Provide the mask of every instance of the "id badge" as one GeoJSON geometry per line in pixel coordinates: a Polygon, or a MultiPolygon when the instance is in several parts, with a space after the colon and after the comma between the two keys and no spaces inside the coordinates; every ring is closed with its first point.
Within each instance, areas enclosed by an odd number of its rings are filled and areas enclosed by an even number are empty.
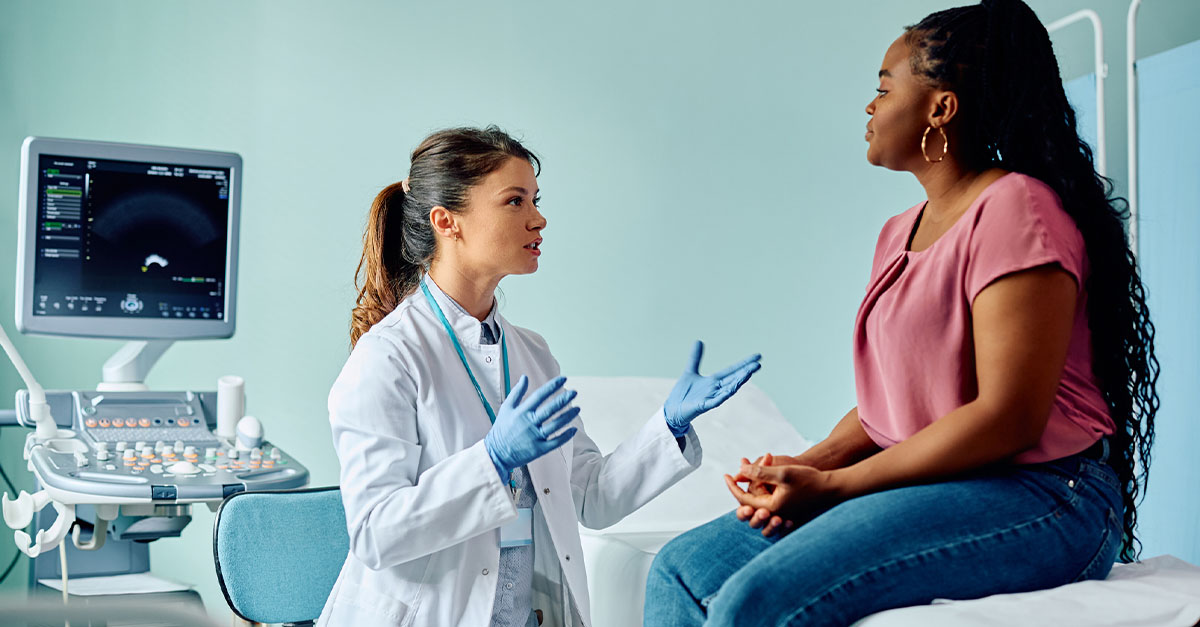
{"type": "Polygon", "coordinates": [[[518,515],[517,519],[501,527],[501,548],[532,545],[532,508],[518,508],[518,515]]]}

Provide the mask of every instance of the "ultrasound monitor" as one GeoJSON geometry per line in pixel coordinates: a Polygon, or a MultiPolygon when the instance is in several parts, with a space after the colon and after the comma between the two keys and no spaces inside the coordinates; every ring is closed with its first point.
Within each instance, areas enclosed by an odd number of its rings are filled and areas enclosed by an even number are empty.
{"type": "Polygon", "coordinates": [[[168,340],[230,337],[234,334],[238,238],[242,159],[233,153],[99,142],[28,137],[23,144],[19,216],[16,322],[23,333],[144,340],[168,340]]]}

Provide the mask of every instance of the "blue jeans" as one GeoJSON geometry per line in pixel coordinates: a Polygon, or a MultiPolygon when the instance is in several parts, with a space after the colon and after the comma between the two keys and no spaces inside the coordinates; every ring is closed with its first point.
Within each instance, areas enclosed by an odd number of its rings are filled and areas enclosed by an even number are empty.
{"type": "Polygon", "coordinates": [[[1076,581],[1106,578],[1122,541],[1122,501],[1116,473],[1103,462],[1078,455],[1043,464],[1001,467],[939,483],[899,488],[851,499],[816,515],[786,536],[767,538],[731,513],[676,537],[659,552],[651,568],[646,589],[644,623],[646,627],[845,625],[882,610],[929,603],[936,598],[964,599],[1049,588],[1076,581]]]}

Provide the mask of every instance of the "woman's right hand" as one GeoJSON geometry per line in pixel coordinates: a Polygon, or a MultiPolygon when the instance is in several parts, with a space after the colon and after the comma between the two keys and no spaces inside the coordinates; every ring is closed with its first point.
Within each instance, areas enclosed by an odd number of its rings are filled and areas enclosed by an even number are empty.
{"type": "Polygon", "coordinates": [[[572,427],[556,437],[549,437],[565,427],[579,414],[580,409],[576,407],[564,410],[574,399],[577,393],[572,390],[563,391],[547,403],[546,401],[565,384],[566,378],[560,376],[548,382],[536,390],[526,399],[522,400],[529,385],[528,377],[523,375],[511,391],[501,406],[494,424],[485,437],[485,446],[502,480],[507,480],[512,471],[563,445],[575,435],[577,428],[572,427]]]}
{"type": "MultiPolygon", "coordinates": [[[[763,535],[769,537],[782,527],[784,533],[791,530],[794,526],[794,521],[775,515],[769,510],[765,508],[757,508],[747,505],[742,505],[735,510],[738,519],[749,523],[752,528],[763,528],[763,535]]],[[[804,463],[800,458],[783,455],[773,455],[768,453],[754,460],[753,465],[803,465],[804,463]]],[[[750,494],[759,495],[770,494],[770,486],[759,482],[751,482],[747,490],[750,494]]],[[[752,464],[748,459],[742,458],[741,463],[746,464],[752,464]]]]}

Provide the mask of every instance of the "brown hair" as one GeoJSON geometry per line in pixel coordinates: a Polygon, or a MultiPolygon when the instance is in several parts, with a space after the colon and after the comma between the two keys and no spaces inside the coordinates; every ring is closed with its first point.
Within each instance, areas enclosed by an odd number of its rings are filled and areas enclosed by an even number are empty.
{"type": "Polygon", "coordinates": [[[455,213],[465,211],[469,190],[511,158],[525,159],[540,170],[539,159],[518,141],[495,126],[484,128],[455,128],[438,131],[426,138],[412,153],[408,179],[409,191],[405,193],[402,183],[394,183],[384,188],[372,202],[363,238],[363,252],[355,274],[356,304],[351,315],[350,341],[353,348],[360,336],[382,319],[418,286],[422,273],[436,252],[436,242],[429,218],[431,209],[440,205],[455,213]]]}

